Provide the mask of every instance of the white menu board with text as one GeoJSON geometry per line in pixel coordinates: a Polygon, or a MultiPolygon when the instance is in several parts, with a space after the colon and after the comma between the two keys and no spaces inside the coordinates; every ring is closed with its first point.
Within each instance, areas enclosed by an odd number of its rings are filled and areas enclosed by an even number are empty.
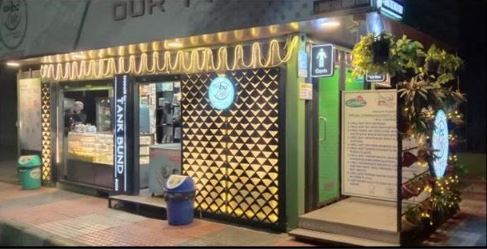
{"type": "Polygon", "coordinates": [[[363,91],[352,91],[342,92],[342,149],[342,194],[345,195],[395,201],[397,197],[398,151],[397,132],[397,90],[365,90],[363,91]]]}

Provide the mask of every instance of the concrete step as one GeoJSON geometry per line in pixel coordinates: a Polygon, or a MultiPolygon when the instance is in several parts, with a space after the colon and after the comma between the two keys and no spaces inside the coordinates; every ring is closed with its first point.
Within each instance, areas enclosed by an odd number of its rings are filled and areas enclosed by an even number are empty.
{"type": "Polygon", "coordinates": [[[366,239],[388,243],[399,243],[400,237],[397,227],[397,207],[395,203],[390,201],[384,201],[353,197],[350,197],[319,209],[305,214],[299,217],[298,227],[304,229],[314,231],[341,235],[366,239]]]}
{"type": "Polygon", "coordinates": [[[289,234],[298,238],[312,240],[326,243],[330,243],[351,246],[385,247],[398,247],[400,243],[391,243],[362,238],[340,234],[337,234],[319,231],[315,231],[301,228],[297,228],[289,232],[289,234]]]}
{"type": "Polygon", "coordinates": [[[376,241],[380,241],[388,243],[398,243],[400,238],[398,233],[394,231],[390,231],[368,227],[362,226],[353,225],[342,223],[316,219],[305,218],[301,217],[299,220],[299,228],[315,231],[342,235],[360,238],[369,239],[376,241]]]}

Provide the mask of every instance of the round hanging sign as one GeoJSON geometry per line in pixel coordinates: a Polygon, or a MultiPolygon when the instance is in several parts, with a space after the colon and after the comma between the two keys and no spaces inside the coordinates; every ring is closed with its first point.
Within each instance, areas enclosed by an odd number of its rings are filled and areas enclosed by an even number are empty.
{"type": "Polygon", "coordinates": [[[209,99],[211,106],[216,109],[220,110],[224,110],[230,107],[233,103],[235,99],[236,92],[234,84],[226,77],[217,77],[211,81],[208,91],[209,99]]]}
{"type": "Polygon", "coordinates": [[[444,176],[446,169],[448,160],[449,148],[449,136],[448,131],[447,118],[443,110],[439,110],[436,114],[434,124],[434,128],[432,136],[432,144],[433,152],[436,158],[433,161],[433,169],[436,177],[440,178],[444,176]]]}
{"type": "Polygon", "coordinates": [[[26,33],[27,27],[27,5],[25,0],[12,0],[6,1],[0,1],[0,41],[3,45],[9,49],[15,49],[19,47],[22,43],[24,39],[26,33]]]}

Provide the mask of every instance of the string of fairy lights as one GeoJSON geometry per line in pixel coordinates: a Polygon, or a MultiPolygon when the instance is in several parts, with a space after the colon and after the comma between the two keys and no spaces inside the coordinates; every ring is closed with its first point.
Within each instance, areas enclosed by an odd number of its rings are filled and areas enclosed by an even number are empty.
{"type": "Polygon", "coordinates": [[[142,51],[140,56],[133,54],[125,55],[123,51],[119,50],[119,57],[104,58],[106,55],[99,53],[100,58],[50,63],[46,58],[41,66],[41,77],[44,79],[58,81],[69,81],[87,79],[98,79],[109,78],[117,74],[128,74],[137,75],[152,74],[189,73],[193,73],[213,71],[219,72],[236,70],[241,69],[249,69],[273,67],[288,62],[296,49],[299,40],[297,36],[293,36],[284,43],[281,43],[275,39],[267,43],[253,42],[247,50],[244,45],[239,44],[231,48],[227,46],[222,46],[215,49],[207,47],[173,51],[155,51],[150,54],[146,51],[142,51]]]}
{"type": "MultiPolygon", "coordinates": [[[[417,192],[427,192],[430,196],[425,202],[419,204],[422,208],[418,215],[430,225],[434,225],[431,207],[426,208],[423,206],[434,205],[438,205],[440,204],[450,208],[458,204],[461,199],[458,195],[453,195],[447,199],[439,199],[448,192],[450,193],[456,189],[460,183],[459,175],[456,173],[451,173],[440,179],[436,178],[434,181],[422,186],[417,187],[417,192]],[[431,194],[435,191],[434,188],[436,188],[437,196],[431,196],[431,194]]],[[[462,124],[463,115],[457,110],[452,110],[447,113],[448,120],[456,124],[462,124]]],[[[424,146],[426,142],[430,137],[427,135],[418,135],[412,134],[410,137],[416,140],[419,146],[424,146]]],[[[450,152],[448,159],[448,165],[451,166],[459,164],[458,156],[454,153],[450,152]]],[[[459,140],[458,136],[450,129],[449,140],[450,146],[459,140]]],[[[429,162],[420,160],[416,161],[416,163],[423,168],[429,167],[429,162]]],[[[430,119],[434,119],[435,115],[433,111],[427,110],[425,113],[426,117],[430,119]]],[[[419,178],[429,178],[428,173],[419,178]]],[[[407,186],[403,186],[403,188],[408,188],[407,186]]]]}

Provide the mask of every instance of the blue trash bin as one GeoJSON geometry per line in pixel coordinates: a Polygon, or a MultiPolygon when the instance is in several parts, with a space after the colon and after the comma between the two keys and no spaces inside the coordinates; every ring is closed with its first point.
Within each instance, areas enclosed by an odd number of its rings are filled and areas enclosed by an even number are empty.
{"type": "Polygon", "coordinates": [[[193,221],[194,213],[194,204],[195,188],[193,180],[189,176],[177,175],[171,175],[168,179],[166,185],[165,199],[167,206],[167,217],[169,225],[182,225],[189,224],[193,221]]]}

